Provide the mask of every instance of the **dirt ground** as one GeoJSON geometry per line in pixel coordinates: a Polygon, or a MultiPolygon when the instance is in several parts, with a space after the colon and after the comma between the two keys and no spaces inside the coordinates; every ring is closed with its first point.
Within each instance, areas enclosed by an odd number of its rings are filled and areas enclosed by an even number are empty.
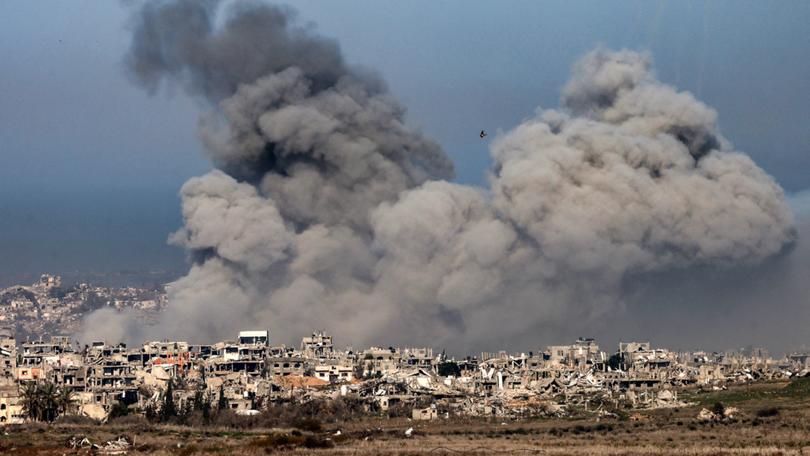
{"type": "Polygon", "coordinates": [[[343,454],[347,455],[510,454],[587,455],[725,455],[752,454],[789,455],[810,454],[810,381],[757,384],[708,393],[684,393],[680,396],[694,404],[687,407],[634,412],[615,418],[582,417],[561,419],[538,418],[521,420],[479,419],[457,419],[416,422],[405,419],[371,419],[342,423],[323,423],[321,430],[316,432],[293,429],[255,429],[243,430],[154,425],[135,420],[128,424],[81,425],[71,424],[6,426],[0,440],[0,453],[21,455],[104,454],[88,447],[71,448],[70,440],[85,436],[90,442],[100,444],[124,435],[131,443],[128,454],[188,455],[199,454],[343,454]],[[718,403],[741,410],[734,418],[721,422],[702,422],[695,418],[702,407],[712,408],[718,403]],[[411,437],[404,435],[407,428],[413,428],[411,437]]]}

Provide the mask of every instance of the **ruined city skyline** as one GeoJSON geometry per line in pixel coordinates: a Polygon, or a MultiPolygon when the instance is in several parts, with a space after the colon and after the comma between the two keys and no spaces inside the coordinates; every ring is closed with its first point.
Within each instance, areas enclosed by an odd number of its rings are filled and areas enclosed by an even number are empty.
{"type": "MultiPolygon", "coordinates": [[[[372,53],[354,53],[356,43],[327,22],[324,29],[310,23],[319,13],[262,3],[166,1],[118,5],[114,14],[126,18],[126,27],[114,23],[116,45],[89,34],[105,53],[116,52],[116,70],[127,85],[124,113],[146,122],[156,110],[173,109],[172,131],[136,123],[100,156],[114,156],[156,187],[149,195],[114,175],[88,188],[67,179],[62,190],[48,165],[35,174],[72,199],[70,206],[46,198],[53,212],[27,202],[27,184],[4,178],[14,196],[0,202],[0,256],[21,259],[20,268],[59,271],[38,264],[116,265],[128,260],[147,270],[164,261],[188,271],[168,287],[165,310],[148,325],[130,307],[101,306],[82,315],[75,328],[78,337],[137,341],[172,334],[186,339],[221,338],[255,321],[287,340],[321,326],[355,346],[381,341],[403,346],[426,339],[454,351],[531,346],[536,341],[564,341],[580,335],[618,341],[624,334],[674,347],[684,338],[698,346],[727,347],[751,343],[784,352],[805,343],[810,320],[809,251],[804,240],[810,226],[810,194],[799,176],[803,163],[801,117],[787,102],[769,111],[770,91],[798,85],[746,86],[730,95],[736,81],[712,75],[706,55],[681,58],[653,43],[657,13],[638,6],[641,17],[652,13],[646,38],[584,42],[547,62],[539,55],[532,71],[498,76],[463,96],[423,85],[430,101],[405,114],[419,98],[372,53]],[[481,104],[512,112],[508,117],[461,109],[471,142],[444,141],[448,103],[480,97],[481,104]],[[523,104],[497,105],[501,87],[544,86],[542,93],[526,90],[511,95],[523,104]],[[74,212],[72,204],[94,206],[79,229],[63,229],[74,212]],[[155,155],[132,150],[142,137],[166,139],[155,155]],[[179,202],[158,187],[184,180],[179,202]],[[174,134],[191,136],[196,122],[198,140],[192,150],[174,134]],[[164,240],[186,252],[187,270],[178,251],[166,255],[164,240]],[[189,156],[199,148],[210,163],[189,156]],[[739,105],[762,107],[759,117],[739,105]],[[155,206],[140,197],[162,199],[155,206]]],[[[417,81],[425,64],[390,55],[402,72],[417,81]]],[[[796,62],[786,80],[801,79],[806,63],[796,62]]],[[[92,131],[107,131],[102,108],[92,131]]],[[[464,86],[472,70],[448,78],[464,86]]],[[[53,42],[72,50],[73,41],[56,35],[53,42]]],[[[445,69],[433,64],[426,74],[446,77],[445,69]]],[[[9,150],[17,150],[23,142],[10,133],[9,150]]],[[[793,21],[778,30],[795,35],[793,21]]],[[[716,20],[706,8],[702,21],[716,20]]],[[[514,50],[531,55],[522,44],[514,50]]]]}
{"type": "MultiPolygon", "coordinates": [[[[726,353],[676,352],[644,342],[623,342],[614,351],[604,352],[593,338],[578,338],[574,343],[511,355],[504,351],[455,358],[426,347],[365,347],[338,349],[330,334],[316,330],[295,346],[275,345],[268,330],[241,330],[234,339],[199,345],[172,339],[150,341],[131,347],[97,341],[74,348],[69,337],[55,335],[46,340],[20,342],[6,329],[0,329],[0,425],[24,423],[26,419],[49,421],[46,414],[77,414],[104,422],[119,415],[121,406],[154,422],[188,422],[194,412],[203,412],[201,425],[209,425],[212,413],[254,417],[276,407],[300,407],[354,401],[356,416],[409,417],[415,421],[479,417],[504,419],[576,417],[583,413],[611,420],[629,412],[691,407],[696,404],[679,399],[679,392],[714,391],[761,382],[799,381],[810,375],[810,352],[796,352],[776,359],[761,347],[726,353]],[[28,401],[31,385],[50,385],[58,391],[69,391],[70,404],[39,416],[32,414],[28,401]]],[[[735,419],[739,408],[701,409],[696,420],[707,423],[735,419]]],[[[44,276],[40,286],[53,287],[59,279],[44,276]]]]}

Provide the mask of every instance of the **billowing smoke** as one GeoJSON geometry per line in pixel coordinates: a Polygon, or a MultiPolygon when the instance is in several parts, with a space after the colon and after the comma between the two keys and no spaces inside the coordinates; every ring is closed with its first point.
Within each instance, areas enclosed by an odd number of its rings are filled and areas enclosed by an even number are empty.
{"type": "Polygon", "coordinates": [[[542,111],[493,141],[489,190],[450,183],[453,167],[438,145],[404,124],[404,111],[375,74],[348,66],[335,43],[296,23],[292,11],[256,3],[240,3],[226,10],[223,21],[217,3],[177,1],[148,3],[137,15],[133,44],[127,62],[135,81],[152,91],[169,82],[211,103],[212,110],[202,119],[199,132],[218,170],[187,181],[182,190],[184,225],[169,241],[188,249],[194,262],[187,276],[170,285],[170,306],[155,326],[136,330],[128,316],[107,311],[88,316],[85,335],[116,337],[101,330],[125,331],[129,339],[174,337],[203,342],[231,337],[241,328],[270,328],[279,341],[289,342],[314,329],[325,328],[345,343],[405,343],[444,346],[457,351],[546,342],[590,327],[626,306],[625,286],[636,277],[695,268],[727,268],[756,264],[783,251],[796,238],[793,218],[780,187],[747,156],[736,151],[718,131],[715,111],[688,94],[656,81],[648,55],[597,48],[575,64],[559,109],[542,111]]]}

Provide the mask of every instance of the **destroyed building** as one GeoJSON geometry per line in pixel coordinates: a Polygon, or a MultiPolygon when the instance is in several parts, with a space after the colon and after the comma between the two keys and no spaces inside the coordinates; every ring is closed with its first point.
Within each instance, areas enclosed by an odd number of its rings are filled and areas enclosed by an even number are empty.
{"type": "Polygon", "coordinates": [[[269,330],[241,330],[235,339],[199,346],[182,341],[148,341],[132,349],[121,343],[95,342],[81,348],[62,335],[18,343],[10,330],[0,330],[0,364],[3,374],[0,385],[0,423],[16,423],[25,419],[20,403],[23,388],[29,383],[47,382],[72,391],[76,412],[101,420],[116,406],[123,405],[141,412],[157,405],[172,383],[178,405],[191,401],[200,388],[211,398],[221,398],[237,414],[253,415],[269,404],[297,402],[351,396],[365,403],[368,410],[383,413],[408,408],[407,416],[420,421],[452,416],[489,416],[520,417],[542,415],[560,416],[576,410],[602,414],[606,407],[653,408],[679,406],[678,390],[685,387],[718,387],[731,383],[809,375],[808,356],[797,352],[778,360],[771,359],[763,350],[742,350],[731,353],[679,352],[654,347],[648,342],[622,342],[611,355],[601,351],[593,338],[580,338],[569,345],[557,345],[526,353],[510,354],[504,351],[457,359],[435,354],[432,348],[372,347],[361,350],[336,348],[332,337],[321,330],[303,338],[298,348],[272,344],[269,330]]]}

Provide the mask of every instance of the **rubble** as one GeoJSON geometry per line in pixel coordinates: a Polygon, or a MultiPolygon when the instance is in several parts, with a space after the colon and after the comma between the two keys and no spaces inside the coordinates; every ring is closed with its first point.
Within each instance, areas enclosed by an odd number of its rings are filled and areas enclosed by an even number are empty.
{"type": "Polygon", "coordinates": [[[122,436],[117,439],[108,441],[97,451],[101,454],[112,455],[117,455],[126,454],[129,450],[132,444],[124,437],[122,436]]]}
{"type": "Polygon", "coordinates": [[[697,420],[703,422],[714,421],[718,420],[718,416],[714,413],[706,408],[702,408],[696,417],[697,420]]]}
{"type": "MultiPolygon", "coordinates": [[[[682,388],[723,389],[726,385],[793,377],[809,372],[808,357],[794,356],[775,361],[760,351],[716,353],[679,353],[651,346],[646,342],[620,343],[614,355],[601,351],[593,339],[579,339],[569,346],[553,346],[526,354],[488,353],[457,359],[435,353],[429,348],[372,347],[364,350],[336,349],[332,337],[321,331],[303,338],[299,349],[271,343],[269,330],[241,331],[235,339],[202,346],[180,341],[150,341],[135,347],[98,341],[80,350],[62,336],[18,344],[10,331],[0,331],[0,424],[24,422],[21,401],[22,387],[31,382],[48,382],[72,392],[73,403],[68,413],[81,414],[103,421],[113,408],[123,406],[143,412],[160,409],[170,391],[173,405],[179,410],[203,398],[242,416],[254,416],[272,404],[296,404],[343,399],[362,406],[367,412],[403,416],[413,420],[437,420],[456,416],[512,418],[589,414],[601,419],[615,418],[625,411],[688,406],[677,396],[682,388]]],[[[723,417],[708,409],[699,413],[700,420],[731,419],[737,411],[729,407],[723,417]]]]}
{"type": "Polygon", "coordinates": [[[68,442],[68,444],[72,450],[79,450],[86,449],[93,450],[96,454],[113,455],[120,455],[127,454],[133,444],[124,436],[120,436],[116,439],[107,441],[100,445],[92,443],[87,437],[80,435],[78,436],[73,436],[68,442]]]}
{"type": "Polygon", "coordinates": [[[725,407],[718,403],[714,411],[704,408],[703,407],[697,416],[697,420],[702,422],[717,421],[726,421],[735,419],[739,413],[739,409],[735,407],[725,407]]]}
{"type": "Polygon", "coordinates": [[[739,413],[739,409],[734,407],[725,407],[723,413],[723,418],[728,419],[734,419],[739,413]]]}

